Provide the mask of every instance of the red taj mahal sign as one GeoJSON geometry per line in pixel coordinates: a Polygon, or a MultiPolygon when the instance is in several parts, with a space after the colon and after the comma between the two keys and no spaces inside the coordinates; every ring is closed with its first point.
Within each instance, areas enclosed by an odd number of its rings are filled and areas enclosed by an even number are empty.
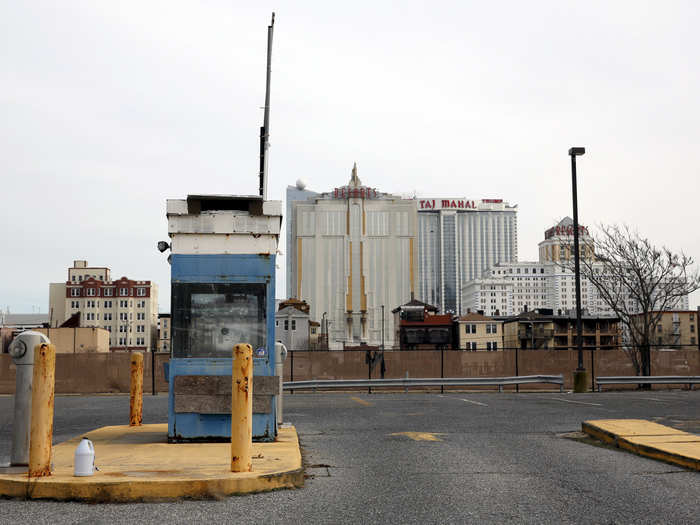
{"type": "Polygon", "coordinates": [[[427,200],[418,200],[419,209],[471,209],[476,209],[475,201],[471,200],[455,199],[427,199],[427,200]]]}

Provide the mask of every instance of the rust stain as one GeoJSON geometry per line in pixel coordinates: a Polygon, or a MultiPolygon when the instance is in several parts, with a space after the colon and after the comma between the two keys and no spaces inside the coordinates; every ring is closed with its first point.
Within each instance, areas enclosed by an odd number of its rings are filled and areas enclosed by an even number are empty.
{"type": "Polygon", "coordinates": [[[129,426],[139,426],[142,424],[143,400],[143,355],[137,352],[131,354],[130,361],[130,405],[129,426]]]}

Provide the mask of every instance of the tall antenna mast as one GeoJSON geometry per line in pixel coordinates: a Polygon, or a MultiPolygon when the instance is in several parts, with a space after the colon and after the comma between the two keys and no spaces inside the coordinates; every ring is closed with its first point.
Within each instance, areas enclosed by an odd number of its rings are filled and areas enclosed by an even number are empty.
{"type": "Polygon", "coordinates": [[[271,23],[268,27],[267,62],[266,87],[263,125],[260,129],[260,182],[259,193],[265,201],[267,198],[267,180],[268,172],[267,151],[269,147],[269,121],[270,99],[271,61],[273,33],[275,13],[272,13],[271,23]]]}

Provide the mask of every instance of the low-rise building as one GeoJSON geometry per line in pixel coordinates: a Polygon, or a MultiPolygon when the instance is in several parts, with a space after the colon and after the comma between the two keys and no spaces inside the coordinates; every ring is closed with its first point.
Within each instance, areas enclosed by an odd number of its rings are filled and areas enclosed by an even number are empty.
{"type": "Polygon", "coordinates": [[[437,315],[438,307],[413,299],[411,301],[392,310],[394,317],[394,347],[403,350],[435,350],[457,348],[456,334],[454,328],[453,318],[451,314],[437,315]]]}
{"type": "MultiPolygon", "coordinates": [[[[564,350],[577,348],[576,339],[577,332],[576,315],[570,311],[553,313],[552,309],[542,308],[533,311],[527,311],[513,317],[504,319],[503,324],[504,346],[509,349],[557,349],[564,350]]],[[[619,347],[621,335],[618,318],[591,315],[584,313],[582,317],[582,343],[584,349],[613,349],[619,347]]]]}
{"type": "Polygon", "coordinates": [[[456,319],[459,350],[481,351],[495,351],[503,349],[503,322],[476,312],[478,313],[469,313],[456,319]]]}
{"type": "MultiPolygon", "coordinates": [[[[309,305],[304,301],[292,298],[279,302],[277,311],[275,314],[275,340],[283,343],[288,350],[311,350],[310,341],[311,330],[310,309],[309,305]]],[[[317,343],[317,336],[314,332],[314,334],[317,343]]],[[[319,330],[315,327],[315,333],[319,330]]]]}
{"type": "Polygon", "coordinates": [[[26,330],[32,330],[43,327],[48,326],[48,314],[12,314],[8,312],[0,311],[0,353],[8,353],[9,346],[16,335],[26,330]]]}
{"type": "MultiPolygon", "coordinates": [[[[684,347],[695,346],[698,344],[698,311],[690,310],[681,310],[677,311],[667,311],[661,312],[659,321],[653,328],[653,334],[651,340],[653,346],[657,347],[672,348],[679,349],[684,347]]],[[[642,314],[638,314],[635,319],[641,322],[642,318],[642,314]]],[[[660,312],[651,312],[651,315],[655,315],[660,312]]]]}
{"type": "Polygon", "coordinates": [[[108,353],[110,350],[109,339],[109,332],[103,328],[95,327],[61,327],[57,328],[38,328],[34,330],[47,336],[50,341],[55,347],[57,353],[108,353]]]}
{"type": "Polygon", "coordinates": [[[503,329],[504,347],[507,349],[548,349],[553,347],[554,323],[551,309],[542,309],[540,310],[523,312],[516,316],[503,320],[503,329]]]}

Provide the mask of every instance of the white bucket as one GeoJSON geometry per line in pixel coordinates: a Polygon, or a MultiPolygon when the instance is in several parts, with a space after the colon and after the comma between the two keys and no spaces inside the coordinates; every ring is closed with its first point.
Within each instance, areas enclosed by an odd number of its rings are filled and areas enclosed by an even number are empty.
{"type": "Polygon", "coordinates": [[[74,457],[74,476],[92,476],[94,472],[94,460],[95,456],[93,444],[89,439],[83,438],[76,449],[74,457]]]}

